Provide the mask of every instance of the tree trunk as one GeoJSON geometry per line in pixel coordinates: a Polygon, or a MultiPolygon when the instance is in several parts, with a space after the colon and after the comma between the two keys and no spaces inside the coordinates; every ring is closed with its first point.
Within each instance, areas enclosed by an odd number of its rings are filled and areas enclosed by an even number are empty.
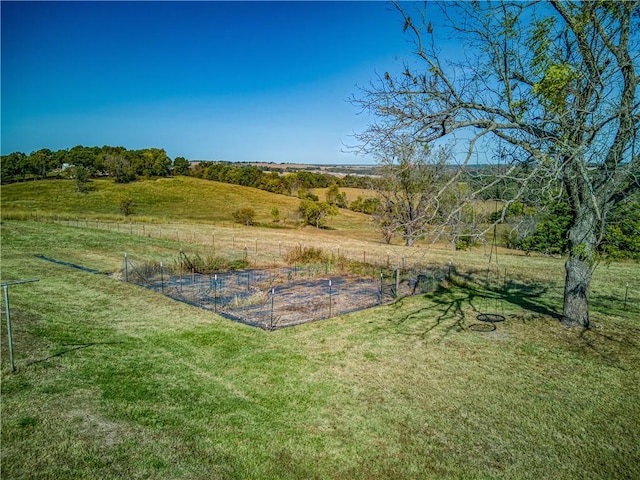
{"type": "Polygon", "coordinates": [[[592,267],[589,262],[582,259],[579,255],[571,254],[565,265],[566,273],[564,295],[564,301],[562,323],[567,326],[580,326],[584,328],[589,328],[589,290],[592,273],[592,267]]]}
{"type": "Polygon", "coordinates": [[[565,279],[563,312],[562,323],[567,326],[579,326],[585,328],[589,328],[589,296],[590,284],[594,267],[597,259],[596,246],[596,218],[595,213],[583,204],[577,209],[573,224],[569,231],[569,246],[570,250],[569,257],[565,265],[566,274],[565,279]]]}

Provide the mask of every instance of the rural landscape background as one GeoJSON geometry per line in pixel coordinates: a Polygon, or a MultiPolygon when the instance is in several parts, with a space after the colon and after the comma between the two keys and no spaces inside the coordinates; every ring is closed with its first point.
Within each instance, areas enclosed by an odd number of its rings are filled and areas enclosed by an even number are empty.
{"type": "MultiPolygon", "coordinates": [[[[284,220],[295,213],[300,199],[246,187],[189,177],[173,177],[118,184],[105,178],[91,181],[88,193],[77,193],[75,180],[40,180],[2,185],[2,280],[38,278],[39,282],[10,287],[16,371],[11,373],[3,321],[2,352],[2,471],[7,478],[346,478],[494,477],[632,478],[638,474],[638,344],[640,340],[637,263],[627,261],[606,263],[596,270],[592,294],[592,330],[565,329],[556,319],[562,303],[562,258],[499,249],[491,265],[487,245],[459,251],[449,244],[411,246],[384,243],[367,215],[343,209],[321,229],[274,223],[271,211],[276,207],[284,220]],[[362,262],[364,255],[377,262],[455,265],[456,275],[434,293],[399,299],[390,305],[274,332],[248,327],[112,278],[41,260],[41,255],[104,272],[121,272],[124,252],[134,259],[174,259],[180,250],[207,256],[239,257],[247,247],[249,265],[286,264],[285,251],[306,244],[362,262]],[[492,331],[476,330],[478,313],[489,310],[507,317],[492,331]],[[234,222],[233,211],[244,206],[256,208],[255,226],[234,222]],[[122,197],[134,198],[136,213],[125,217],[120,212],[122,197]],[[502,281],[495,278],[496,261],[502,281]]],[[[363,192],[344,188],[349,199],[363,192]]]]}

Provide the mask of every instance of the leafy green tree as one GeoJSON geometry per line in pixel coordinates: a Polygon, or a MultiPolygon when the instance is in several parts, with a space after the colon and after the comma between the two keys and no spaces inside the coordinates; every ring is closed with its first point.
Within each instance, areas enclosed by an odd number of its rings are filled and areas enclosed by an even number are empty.
{"type": "Polygon", "coordinates": [[[71,166],[82,166],[91,170],[100,170],[100,164],[103,158],[102,149],[95,147],[87,147],[80,145],[72,147],[69,151],[64,151],[62,156],[57,157],[61,160],[71,166]]]}
{"type": "Polygon", "coordinates": [[[116,183],[128,183],[136,180],[137,176],[133,165],[131,164],[130,160],[122,156],[114,155],[107,155],[104,163],[110,177],[114,178],[116,183]]]}
{"type": "Polygon", "coordinates": [[[151,173],[153,176],[164,177],[169,175],[170,169],[172,164],[171,160],[167,155],[164,149],[150,149],[152,153],[152,160],[151,173]]]}
{"type": "Polygon", "coordinates": [[[190,162],[183,157],[176,157],[173,162],[173,175],[188,175],[189,173],[190,162]]]}
{"type": "Polygon", "coordinates": [[[7,155],[3,155],[1,159],[1,177],[2,183],[6,183],[17,180],[19,177],[24,179],[29,171],[27,156],[22,152],[14,152],[7,155]]]}
{"type": "Polygon", "coordinates": [[[611,214],[610,222],[607,227],[601,247],[602,252],[611,259],[628,258],[640,260],[640,191],[636,194],[629,196],[619,203],[611,214]]]}
{"type": "Polygon", "coordinates": [[[46,178],[47,174],[53,169],[52,160],[54,159],[51,150],[47,149],[43,149],[33,152],[29,156],[29,162],[31,166],[30,172],[42,179],[46,178]]]}
{"type": "Polygon", "coordinates": [[[277,207],[273,207],[271,210],[271,214],[272,220],[274,223],[278,223],[280,220],[280,212],[278,208],[277,207]]]}
{"type": "Polygon", "coordinates": [[[571,224],[571,211],[569,205],[565,202],[556,202],[546,211],[542,215],[531,235],[525,237],[515,244],[515,247],[528,252],[534,251],[549,254],[564,254],[568,252],[569,246],[568,232],[571,224]]]}
{"type": "MultiPolygon", "coordinates": [[[[569,256],[565,264],[565,284],[562,322],[568,326],[589,327],[589,293],[592,276],[611,213],[622,200],[640,187],[640,3],[636,0],[623,2],[554,0],[549,2],[455,2],[408,4],[406,8],[422,8],[415,14],[396,4],[415,48],[415,61],[396,74],[386,73],[354,100],[355,104],[372,113],[375,119],[370,128],[358,136],[364,153],[384,150],[385,139],[401,134],[410,135],[418,144],[455,140],[460,163],[465,166],[475,160],[478,151],[491,155],[506,150],[508,158],[502,176],[516,184],[513,198],[560,187],[566,192],[571,213],[568,237],[569,256]],[[454,36],[465,56],[457,61],[445,55],[441,43],[454,36]],[[433,25],[432,8],[444,9],[443,24],[433,25]]],[[[477,197],[495,185],[485,185],[469,196],[477,197]]],[[[456,175],[462,176],[470,172],[470,168],[460,168],[456,175]]]]}
{"type": "Polygon", "coordinates": [[[303,170],[291,175],[293,181],[297,186],[297,188],[313,189],[314,188],[325,188],[329,186],[333,179],[329,175],[325,175],[321,173],[313,172],[303,170]]]}
{"type": "Polygon", "coordinates": [[[379,198],[373,197],[364,199],[361,195],[357,195],[359,196],[349,205],[349,209],[356,212],[359,212],[371,215],[375,213],[380,207],[380,202],[379,198]]]}
{"type": "Polygon", "coordinates": [[[312,192],[312,191],[305,187],[300,187],[298,190],[298,198],[302,200],[309,200],[314,202],[318,202],[319,201],[319,197],[312,192]]]}
{"type": "Polygon", "coordinates": [[[316,228],[320,228],[325,225],[325,221],[328,216],[334,216],[338,214],[337,208],[325,202],[315,201],[307,198],[301,200],[298,210],[305,225],[315,226],[316,228]]]}
{"type": "Polygon", "coordinates": [[[289,195],[291,194],[291,187],[289,179],[286,177],[281,176],[276,172],[270,172],[270,173],[262,175],[256,187],[270,192],[275,193],[289,195]]]}
{"type": "Polygon", "coordinates": [[[339,186],[334,183],[328,189],[325,195],[326,202],[339,208],[346,208],[347,206],[346,194],[344,192],[340,192],[339,186]]]}
{"type": "Polygon", "coordinates": [[[69,174],[71,178],[75,179],[76,188],[79,193],[85,193],[89,191],[89,183],[90,173],[89,169],[82,166],[73,166],[68,169],[69,174]]]}

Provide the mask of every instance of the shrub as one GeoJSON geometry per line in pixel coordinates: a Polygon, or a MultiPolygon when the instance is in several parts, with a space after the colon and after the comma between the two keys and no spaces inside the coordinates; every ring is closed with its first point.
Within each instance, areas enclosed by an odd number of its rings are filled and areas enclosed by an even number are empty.
{"type": "Polygon", "coordinates": [[[181,259],[176,268],[175,271],[181,270],[184,272],[188,272],[192,269],[196,272],[202,274],[211,274],[231,270],[238,270],[246,268],[248,265],[248,261],[244,258],[235,260],[220,256],[208,256],[204,258],[197,254],[192,257],[188,257],[184,254],[182,254],[181,259]]]}
{"type": "Polygon", "coordinates": [[[120,202],[119,207],[120,213],[126,217],[134,214],[136,206],[134,199],[130,196],[125,196],[120,202]]]}
{"type": "Polygon", "coordinates": [[[249,226],[254,224],[254,219],[256,214],[255,210],[249,207],[244,207],[246,208],[241,208],[237,210],[233,213],[233,217],[236,222],[244,224],[249,226]]]}
{"type": "Polygon", "coordinates": [[[455,242],[455,246],[456,250],[468,250],[469,248],[477,246],[479,244],[478,240],[476,236],[471,234],[467,230],[460,235],[456,238],[455,242]]]}
{"type": "Polygon", "coordinates": [[[309,263],[324,263],[328,261],[328,257],[321,248],[309,247],[299,245],[294,247],[286,252],[286,260],[289,264],[298,263],[304,264],[309,263]]]}

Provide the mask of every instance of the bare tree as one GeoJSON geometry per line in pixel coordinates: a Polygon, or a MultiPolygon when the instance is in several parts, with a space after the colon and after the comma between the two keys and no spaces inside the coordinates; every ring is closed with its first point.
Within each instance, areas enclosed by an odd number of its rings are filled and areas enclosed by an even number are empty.
{"type": "MultiPolygon", "coordinates": [[[[569,233],[570,254],[566,263],[563,321],[566,325],[589,327],[589,289],[593,271],[598,261],[597,247],[602,240],[608,216],[615,205],[640,185],[640,140],[638,134],[640,122],[639,73],[640,2],[575,2],[558,0],[549,2],[470,2],[433,4],[426,2],[417,15],[396,5],[404,21],[404,29],[414,41],[415,54],[402,73],[394,75],[386,73],[354,99],[354,103],[375,114],[377,120],[358,137],[365,152],[376,152],[392,135],[410,135],[420,144],[454,138],[461,166],[471,165],[479,150],[484,153],[506,149],[510,162],[501,175],[519,186],[515,198],[535,191],[567,195],[572,212],[572,222],[569,233]],[[446,38],[457,40],[465,60],[447,61],[442,53],[440,41],[446,38]],[[430,15],[435,8],[441,9],[440,15],[430,15]]],[[[459,168],[456,176],[465,175],[465,168],[459,168]]],[[[490,182],[481,188],[495,188],[490,182]]]]}
{"type": "Polygon", "coordinates": [[[450,154],[449,150],[443,147],[432,149],[426,145],[415,142],[406,136],[388,138],[385,148],[378,153],[380,178],[375,187],[380,201],[378,210],[374,217],[387,243],[391,241],[394,234],[399,233],[407,246],[412,246],[415,241],[433,233],[433,226],[442,215],[445,208],[445,200],[439,191],[450,176],[447,164],[450,154]]]}

